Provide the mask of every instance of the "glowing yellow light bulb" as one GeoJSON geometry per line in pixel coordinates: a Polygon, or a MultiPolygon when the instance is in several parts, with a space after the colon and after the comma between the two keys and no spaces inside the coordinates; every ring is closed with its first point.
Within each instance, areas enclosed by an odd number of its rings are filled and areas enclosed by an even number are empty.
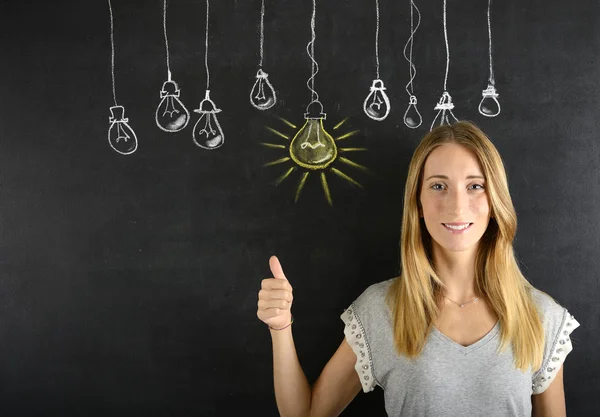
{"type": "Polygon", "coordinates": [[[322,113],[310,115],[307,111],[305,115],[306,121],[304,125],[293,138],[289,149],[291,158],[298,166],[311,170],[321,170],[326,168],[336,160],[338,153],[337,146],[334,139],[324,128],[323,124],[326,114],[322,113]]]}

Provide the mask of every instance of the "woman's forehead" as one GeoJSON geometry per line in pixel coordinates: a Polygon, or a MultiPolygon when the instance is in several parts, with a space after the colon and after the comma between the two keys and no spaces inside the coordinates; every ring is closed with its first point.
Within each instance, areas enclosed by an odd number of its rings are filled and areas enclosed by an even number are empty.
{"type": "Polygon", "coordinates": [[[468,176],[483,176],[479,161],[475,153],[469,149],[461,145],[453,143],[448,143],[436,147],[428,156],[425,162],[424,169],[425,178],[432,175],[446,176],[450,178],[454,177],[465,178],[468,176]]]}

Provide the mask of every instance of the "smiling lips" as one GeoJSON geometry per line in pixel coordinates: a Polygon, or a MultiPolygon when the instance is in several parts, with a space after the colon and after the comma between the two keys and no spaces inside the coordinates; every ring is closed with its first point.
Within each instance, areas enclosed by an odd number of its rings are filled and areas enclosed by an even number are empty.
{"type": "Polygon", "coordinates": [[[462,233],[469,229],[473,223],[442,223],[444,227],[452,233],[462,233]]]}

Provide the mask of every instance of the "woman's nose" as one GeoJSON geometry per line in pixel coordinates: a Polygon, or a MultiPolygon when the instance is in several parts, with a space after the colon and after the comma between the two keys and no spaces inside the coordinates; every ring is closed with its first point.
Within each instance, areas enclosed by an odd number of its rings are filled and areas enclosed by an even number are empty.
{"type": "MultiPolygon", "coordinates": [[[[468,196],[463,192],[459,190],[449,193],[448,203],[448,207],[449,214],[451,214],[458,217],[465,213],[468,206],[468,196]]],[[[459,220],[464,220],[463,218],[459,220]]]]}

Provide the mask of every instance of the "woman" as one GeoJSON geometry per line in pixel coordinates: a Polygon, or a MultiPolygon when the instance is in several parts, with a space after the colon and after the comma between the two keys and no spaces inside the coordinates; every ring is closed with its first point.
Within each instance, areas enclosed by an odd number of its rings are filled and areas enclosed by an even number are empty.
{"type": "Polygon", "coordinates": [[[271,328],[273,350],[275,391],[278,408],[282,416],[338,416],[361,389],[367,393],[377,385],[384,389],[386,410],[389,416],[523,416],[533,414],[537,416],[566,416],[562,364],[572,348],[569,334],[580,325],[567,311],[546,294],[534,288],[522,275],[515,259],[512,244],[516,231],[516,216],[509,192],[505,170],[498,151],[482,131],[467,121],[448,126],[441,126],[428,133],[417,147],[411,160],[405,190],[401,237],[401,277],[371,285],[342,315],[345,338],[312,387],[308,384],[297,358],[291,331],[292,289],[276,257],[269,259],[273,278],[263,280],[259,296],[257,316],[271,328]]]}

